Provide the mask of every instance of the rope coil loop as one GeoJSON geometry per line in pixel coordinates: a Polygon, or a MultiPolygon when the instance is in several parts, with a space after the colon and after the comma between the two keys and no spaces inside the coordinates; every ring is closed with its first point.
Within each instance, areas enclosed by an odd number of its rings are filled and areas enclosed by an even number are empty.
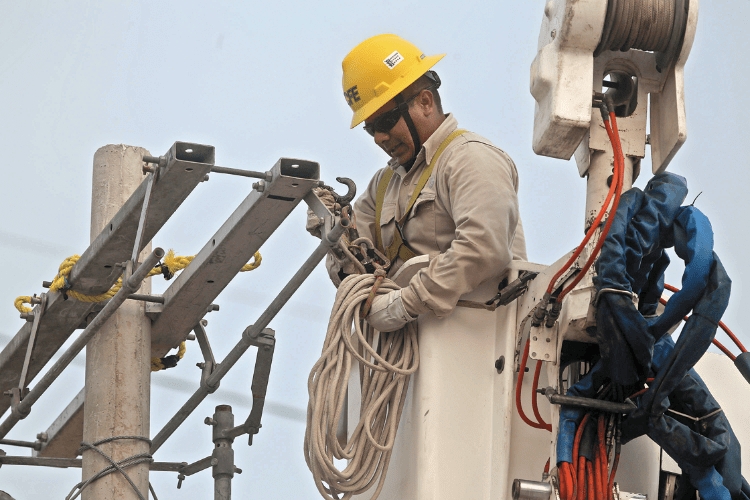
{"type": "Polygon", "coordinates": [[[347,276],[338,289],[320,359],[314,365],[308,380],[309,399],[304,447],[305,458],[319,492],[326,499],[348,499],[365,492],[377,483],[372,499],[377,498],[383,487],[405,400],[410,377],[417,369],[419,362],[416,324],[412,322],[396,332],[382,333],[372,328],[364,319],[362,308],[376,282],[382,280],[376,292],[379,296],[400,288],[393,281],[368,274],[347,276]],[[344,445],[337,439],[337,430],[342,415],[346,410],[345,401],[353,360],[358,360],[361,392],[360,418],[344,445]],[[335,460],[348,460],[344,470],[338,470],[335,460]]]}

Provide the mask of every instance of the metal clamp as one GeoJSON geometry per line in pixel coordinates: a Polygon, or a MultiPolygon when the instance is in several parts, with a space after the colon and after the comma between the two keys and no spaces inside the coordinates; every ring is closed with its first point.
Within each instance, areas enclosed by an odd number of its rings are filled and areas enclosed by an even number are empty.
{"type": "Polygon", "coordinates": [[[518,278],[501,289],[500,289],[495,297],[486,303],[488,305],[496,304],[496,306],[504,306],[509,304],[526,292],[531,281],[538,276],[539,272],[527,271],[522,271],[518,278]]]}
{"type": "Polygon", "coordinates": [[[201,320],[194,328],[195,337],[198,342],[200,348],[204,359],[204,362],[196,364],[202,371],[201,376],[200,385],[203,386],[211,393],[215,392],[219,388],[220,381],[212,386],[208,384],[208,379],[213,372],[216,366],[216,362],[209,342],[205,328],[207,324],[207,320],[201,320]]]}
{"type": "Polygon", "coordinates": [[[595,307],[597,307],[600,298],[602,294],[606,293],[610,293],[629,296],[633,302],[637,307],[639,298],[637,293],[631,291],[623,290],[612,288],[603,288],[598,290],[594,298],[593,305],[595,307]]]}

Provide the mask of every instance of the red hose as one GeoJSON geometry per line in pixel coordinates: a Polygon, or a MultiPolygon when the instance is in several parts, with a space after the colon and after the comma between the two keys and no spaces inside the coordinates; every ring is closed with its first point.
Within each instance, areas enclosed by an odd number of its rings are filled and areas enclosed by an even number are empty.
{"type": "Polygon", "coordinates": [[[558,473],[560,486],[560,490],[561,500],[572,500],[572,489],[570,471],[570,464],[566,462],[561,462],[558,467],[558,473]]]}
{"type": "MultiPolygon", "coordinates": [[[[740,350],[742,353],[747,352],[747,350],[743,344],[727,325],[720,321],[718,325],[730,338],[740,350]]],[[[735,357],[722,345],[720,343],[714,342],[718,347],[734,361],[735,357]]],[[[675,293],[680,291],[680,289],[669,284],[665,283],[664,288],[671,292],[675,293]]],[[[664,300],[663,304],[667,304],[664,300]]]]}
{"type": "Polygon", "coordinates": [[[579,450],[580,442],[583,434],[583,430],[591,414],[585,414],[580,423],[576,432],[573,447],[573,452],[572,456],[574,465],[577,461],[579,450]]]}
{"type": "Polygon", "coordinates": [[[571,470],[574,488],[578,490],[574,498],[586,498],[581,496],[582,495],[581,491],[585,489],[585,478],[579,467],[579,453],[580,443],[585,426],[591,414],[586,413],[583,417],[576,431],[573,447],[572,460],[572,470],[571,470]]]}
{"type": "MultiPolygon", "coordinates": [[[[546,291],[547,294],[551,294],[555,287],[557,281],[570,267],[577,259],[599,226],[606,212],[610,202],[615,193],[616,188],[616,184],[613,179],[606,198],[599,212],[586,233],[584,238],[568,261],[561,267],[551,280],[546,291]]],[[[609,128],[607,122],[605,122],[605,128],[609,128]]],[[[609,140],[612,140],[611,135],[609,140]]],[[[610,133],[608,129],[608,135],[610,133]]]]}
{"type": "MultiPolygon", "coordinates": [[[[712,343],[734,362],[736,360],[736,356],[725,346],[721,342],[714,338],[712,341],[712,343]]],[[[660,298],[659,301],[661,304],[666,305],[668,301],[664,298],[660,298]]],[[[687,321],[689,316],[685,316],[682,321],[687,321]]],[[[669,289],[671,292],[674,287],[669,286],[669,289]]],[[[719,327],[724,323],[719,322],[719,327]]],[[[743,345],[740,349],[744,349],[743,345]]],[[[669,285],[665,285],[665,289],[666,287],[669,285]]]]}
{"type": "Polygon", "coordinates": [[[588,492],[588,483],[586,479],[585,457],[581,456],[578,459],[578,483],[579,485],[577,499],[575,500],[587,500],[588,492]]]}
{"type": "Polygon", "coordinates": [[[602,494],[601,469],[601,457],[597,446],[595,455],[595,459],[593,464],[589,463],[593,466],[593,481],[595,494],[595,498],[598,500],[602,498],[603,492],[602,494]]]}
{"type": "Polygon", "coordinates": [[[613,491],[614,485],[614,481],[620,457],[620,453],[616,453],[614,458],[612,470],[609,477],[607,499],[614,500],[614,495],[613,491]]]}
{"type": "Polygon", "coordinates": [[[544,420],[539,411],[538,406],[538,400],[539,394],[537,391],[539,383],[539,379],[542,365],[542,361],[538,359],[536,366],[533,380],[532,391],[532,409],[536,419],[541,426],[540,428],[543,428],[551,432],[552,428],[551,424],[547,424],[544,420]]]}
{"type": "Polygon", "coordinates": [[[648,387],[644,387],[644,388],[634,393],[627,398],[631,399],[631,400],[642,395],[646,392],[647,392],[649,388],[648,387]]]}
{"type": "Polygon", "coordinates": [[[624,157],[622,152],[615,114],[610,112],[611,128],[605,120],[605,126],[612,144],[615,157],[614,160],[614,173],[612,183],[615,187],[615,195],[612,207],[609,212],[609,216],[595,247],[591,254],[582,268],[569,286],[564,289],[557,297],[557,302],[562,302],[562,300],[583,278],[598,256],[600,250],[603,245],[610,228],[614,220],[621,195],[624,175],[624,157]]]}
{"type": "Polygon", "coordinates": [[[595,485],[595,478],[592,467],[592,462],[585,460],[586,471],[587,477],[587,485],[588,495],[587,493],[588,500],[598,500],[602,497],[597,496],[597,489],[595,485]]]}
{"type": "Polygon", "coordinates": [[[527,341],[521,359],[518,378],[516,383],[515,400],[518,413],[522,420],[528,425],[534,428],[541,429],[545,429],[544,425],[548,425],[531,421],[526,415],[523,409],[522,404],[521,393],[524,375],[526,367],[526,361],[528,357],[530,345],[530,341],[527,341]]]}

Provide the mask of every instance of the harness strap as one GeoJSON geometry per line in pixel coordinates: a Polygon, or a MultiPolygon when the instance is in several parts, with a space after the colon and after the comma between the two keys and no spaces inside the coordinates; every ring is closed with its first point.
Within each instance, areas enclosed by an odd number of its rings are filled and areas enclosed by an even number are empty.
{"type": "Polygon", "coordinates": [[[429,164],[422,173],[417,184],[414,189],[402,217],[395,222],[396,228],[392,243],[384,249],[381,230],[381,220],[384,200],[387,188],[393,176],[394,172],[390,167],[385,170],[377,186],[375,218],[375,233],[377,246],[392,263],[396,256],[400,257],[404,262],[418,255],[404,242],[401,234],[405,221],[424,187],[429,179],[440,156],[453,140],[468,131],[461,129],[457,129],[444,139],[433,156],[429,164]]]}

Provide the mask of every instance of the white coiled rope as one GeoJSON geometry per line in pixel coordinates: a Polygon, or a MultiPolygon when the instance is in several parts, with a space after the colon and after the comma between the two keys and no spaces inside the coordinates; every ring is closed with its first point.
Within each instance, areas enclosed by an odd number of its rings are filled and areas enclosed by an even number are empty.
{"type": "MultiPolygon", "coordinates": [[[[377,483],[372,499],[376,499],[382,490],[408,388],[410,375],[415,372],[419,364],[416,323],[412,322],[396,332],[381,333],[369,326],[361,316],[361,309],[377,279],[371,274],[348,276],[339,286],[332,312],[321,356],[312,369],[308,382],[309,398],[304,446],[305,458],[320,493],[326,499],[348,499],[367,490],[377,483]],[[345,446],[341,446],[337,438],[337,427],[343,412],[347,410],[344,406],[353,357],[359,361],[361,392],[360,418],[345,446]],[[337,468],[334,460],[348,460],[347,466],[342,471],[337,468]]],[[[399,288],[393,281],[385,279],[377,290],[377,294],[383,294],[399,288]]]]}

